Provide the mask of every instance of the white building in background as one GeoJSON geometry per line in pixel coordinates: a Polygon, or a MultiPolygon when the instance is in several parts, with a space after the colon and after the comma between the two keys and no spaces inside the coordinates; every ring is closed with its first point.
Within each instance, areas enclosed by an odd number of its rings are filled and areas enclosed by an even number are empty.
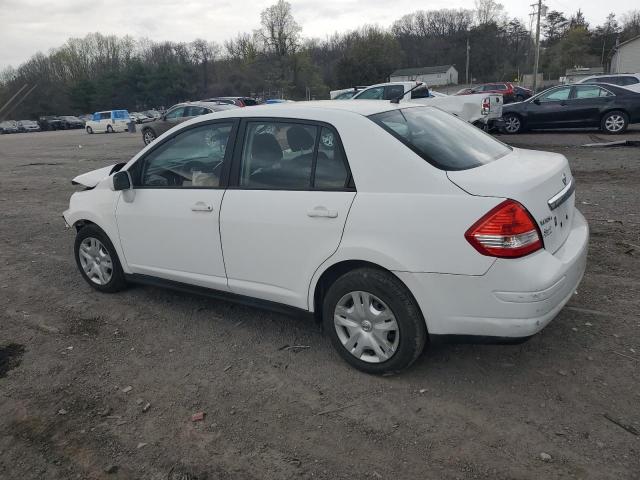
{"type": "Polygon", "coordinates": [[[613,73],[636,73],[640,72],[640,35],[618,45],[611,59],[610,72],[613,73]]]}
{"type": "Polygon", "coordinates": [[[396,70],[390,76],[389,81],[393,82],[400,81],[418,81],[423,82],[429,86],[438,86],[456,84],[458,83],[458,72],[453,65],[445,65],[443,66],[422,67],[414,68],[407,68],[396,70]]]}

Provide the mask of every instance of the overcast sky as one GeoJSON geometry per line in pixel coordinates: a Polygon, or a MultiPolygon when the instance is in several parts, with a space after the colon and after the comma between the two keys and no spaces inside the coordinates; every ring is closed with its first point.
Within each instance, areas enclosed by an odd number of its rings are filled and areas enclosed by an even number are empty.
{"type": "MultiPolygon", "coordinates": [[[[248,32],[258,27],[260,11],[276,0],[19,0],[0,0],[0,69],[10,65],[17,66],[39,50],[44,52],[61,45],[70,37],[80,37],[92,32],[150,38],[154,40],[190,41],[198,37],[221,42],[241,32],[248,32]]],[[[303,28],[303,36],[323,38],[332,33],[356,28],[366,23],[375,23],[386,26],[403,15],[419,9],[473,8],[474,0],[433,0],[422,2],[411,0],[291,0],[294,16],[303,28]]],[[[600,0],[583,0],[576,2],[569,0],[544,0],[549,8],[571,13],[580,6],[591,24],[600,24],[611,11],[619,15],[638,7],[638,0],[614,0],[608,4],[600,0]]],[[[502,0],[509,17],[519,17],[529,26],[528,15],[532,1],[522,0],[502,0]]]]}

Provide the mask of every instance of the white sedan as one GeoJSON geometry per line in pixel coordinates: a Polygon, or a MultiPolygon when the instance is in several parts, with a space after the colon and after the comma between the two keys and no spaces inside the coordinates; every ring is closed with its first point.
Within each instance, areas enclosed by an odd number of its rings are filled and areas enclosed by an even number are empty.
{"type": "Polygon", "coordinates": [[[115,292],[131,281],[159,285],[314,315],[323,325],[341,356],[354,367],[370,373],[395,372],[408,366],[418,358],[428,340],[519,342],[537,333],[554,318],[576,290],[586,267],[588,224],[575,206],[574,181],[564,155],[511,148],[451,115],[433,107],[376,101],[325,101],[236,109],[198,117],[171,129],[124,164],[107,167],[76,177],[73,182],[88,188],[73,194],[64,219],[77,230],[74,255],[80,272],[89,285],[102,292],[115,292]]]}

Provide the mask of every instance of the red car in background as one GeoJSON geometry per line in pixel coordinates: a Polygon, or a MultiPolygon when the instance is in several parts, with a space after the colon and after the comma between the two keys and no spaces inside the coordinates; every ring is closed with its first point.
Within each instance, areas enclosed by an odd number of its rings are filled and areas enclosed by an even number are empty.
{"type": "Polygon", "coordinates": [[[522,101],[531,96],[532,92],[529,90],[522,87],[515,86],[509,82],[496,82],[494,83],[489,83],[477,85],[473,87],[464,89],[456,93],[456,95],[462,95],[480,93],[498,93],[503,95],[503,100],[504,104],[518,101],[522,101]]]}

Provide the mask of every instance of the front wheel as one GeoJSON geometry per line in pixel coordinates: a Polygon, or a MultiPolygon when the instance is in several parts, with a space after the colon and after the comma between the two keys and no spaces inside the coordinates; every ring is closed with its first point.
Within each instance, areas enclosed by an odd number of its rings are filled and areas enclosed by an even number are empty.
{"type": "Polygon", "coordinates": [[[514,114],[507,114],[503,116],[504,124],[503,128],[506,133],[511,134],[516,134],[522,132],[522,120],[518,115],[514,114]]]}
{"type": "Polygon", "coordinates": [[[106,234],[98,226],[90,224],[80,229],[76,236],[74,247],[75,258],[79,270],[84,279],[90,286],[99,291],[109,293],[117,292],[126,286],[125,276],[115,249],[106,234]]]}
{"type": "Polygon", "coordinates": [[[323,302],[323,322],[334,346],[343,359],[356,368],[366,373],[379,374],[397,372],[410,366],[422,352],[426,341],[427,333],[424,319],[413,297],[398,278],[387,272],[371,268],[360,268],[349,272],[337,279],[328,290],[323,302]]]}
{"type": "Polygon", "coordinates": [[[148,145],[154,141],[156,137],[155,133],[152,129],[148,128],[143,131],[143,141],[145,145],[148,145]]]}
{"type": "Polygon", "coordinates": [[[89,134],[93,134],[93,130],[92,127],[88,126],[86,128],[86,132],[89,134]]]}
{"type": "Polygon", "coordinates": [[[619,111],[612,111],[604,115],[601,121],[601,128],[605,133],[612,134],[618,134],[622,133],[627,129],[629,122],[628,116],[625,112],[619,111]]]}

